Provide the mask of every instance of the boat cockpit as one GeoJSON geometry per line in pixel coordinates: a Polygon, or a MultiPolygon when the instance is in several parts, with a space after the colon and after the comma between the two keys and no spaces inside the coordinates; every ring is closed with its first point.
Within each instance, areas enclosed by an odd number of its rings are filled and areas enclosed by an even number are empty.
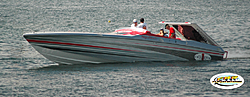
{"type": "Polygon", "coordinates": [[[173,27],[175,31],[176,36],[182,40],[192,40],[200,42],[209,44],[218,46],[218,44],[208,35],[195,23],[187,22],[181,23],[183,22],[166,22],[162,21],[164,22],[158,22],[161,24],[169,24],[171,28],[172,27],[173,27]]]}
{"type": "MultiPolygon", "coordinates": [[[[195,41],[209,44],[217,46],[219,45],[208,35],[195,23],[187,22],[167,22],[163,21],[158,23],[166,25],[167,23],[169,26],[174,28],[176,37],[176,39],[184,41],[188,41],[192,40],[195,41]]],[[[139,28],[123,28],[115,31],[115,34],[130,35],[143,35],[147,34],[148,35],[161,37],[168,38],[170,38],[165,36],[160,36],[156,34],[153,34],[149,31],[139,28]]]]}

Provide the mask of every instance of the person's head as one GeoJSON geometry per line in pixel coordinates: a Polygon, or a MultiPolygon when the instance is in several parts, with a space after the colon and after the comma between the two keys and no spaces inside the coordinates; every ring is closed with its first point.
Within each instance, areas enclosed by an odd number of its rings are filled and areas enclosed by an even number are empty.
{"type": "Polygon", "coordinates": [[[164,33],[164,29],[160,29],[160,33],[164,33]]]}
{"type": "Polygon", "coordinates": [[[169,30],[170,28],[169,24],[167,24],[164,26],[166,27],[164,28],[169,30]]]}
{"type": "Polygon", "coordinates": [[[146,29],[146,26],[144,25],[143,24],[143,29],[147,30],[146,29]]]}
{"type": "Polygon", "coordinates": [[[137,24],[137,20],[135,19],[134,18],[133,22],[136,26],[137,24]]]}
{"type": "Polygon", "coordinates": [[[140,21],[142,23],[144,23],[144,18],[141,18],[140,21]]]}

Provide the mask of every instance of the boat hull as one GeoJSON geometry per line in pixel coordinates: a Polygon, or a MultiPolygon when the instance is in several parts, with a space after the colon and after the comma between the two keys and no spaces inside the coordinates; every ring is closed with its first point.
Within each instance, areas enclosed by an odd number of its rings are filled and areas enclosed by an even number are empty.
{"type": "Polygon", "coordinates": [[[224,51],[220,47],[198,42],[192,41],[184,41],[153,36],[141,35],[128,36],[114,35],[105,34],[85,33],[37,33],[35,34],[24,34],[24,36],[29,43],[40,53],[45,57],[50,60],[60,64],[72,64],[95,63],[101,63],[124,62],[147,61],[181,61],[204,60],[223,60],[224,51]]]}

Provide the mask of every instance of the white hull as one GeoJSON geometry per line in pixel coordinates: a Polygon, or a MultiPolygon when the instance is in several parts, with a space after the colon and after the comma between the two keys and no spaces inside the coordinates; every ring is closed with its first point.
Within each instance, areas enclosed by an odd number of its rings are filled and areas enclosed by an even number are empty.
{"type": "MultiPolygon", "coordinates": [[[[182,61],[197,60],[197,54],[203,54],[207,55],[211,57],[211,58],[207,60],[218,60],[222,59],[224,52],[220,47],[198,42],[194,41],[184,41],[172,39],[144,35],[128,36],[123,36],[107,34],[83,33],[76,33],[71,32],[67,33],[41,33],[25,34],[24,36],[37,51],[50,60],[56,62],[60,64],[72,64],[95,63],[125,62],[146,61],[170,61],[175,60],[182,61]]],[[[200,60],[206,60],[206,58],[200,58],[200,60]]]]}

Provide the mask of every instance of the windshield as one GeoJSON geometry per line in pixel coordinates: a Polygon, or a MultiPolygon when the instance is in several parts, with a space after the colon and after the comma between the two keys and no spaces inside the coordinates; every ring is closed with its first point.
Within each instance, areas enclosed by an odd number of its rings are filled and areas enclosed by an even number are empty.
{"type": "Polygon", "coordinates": [[[178,29],[178,33],[179,31],[186,39],[190,40],[194,40],[200,42],[205,42],[205,41],[201,35],[191,26],[185,25],[176,25],[172,26],[176,29],[178,29]]]}

